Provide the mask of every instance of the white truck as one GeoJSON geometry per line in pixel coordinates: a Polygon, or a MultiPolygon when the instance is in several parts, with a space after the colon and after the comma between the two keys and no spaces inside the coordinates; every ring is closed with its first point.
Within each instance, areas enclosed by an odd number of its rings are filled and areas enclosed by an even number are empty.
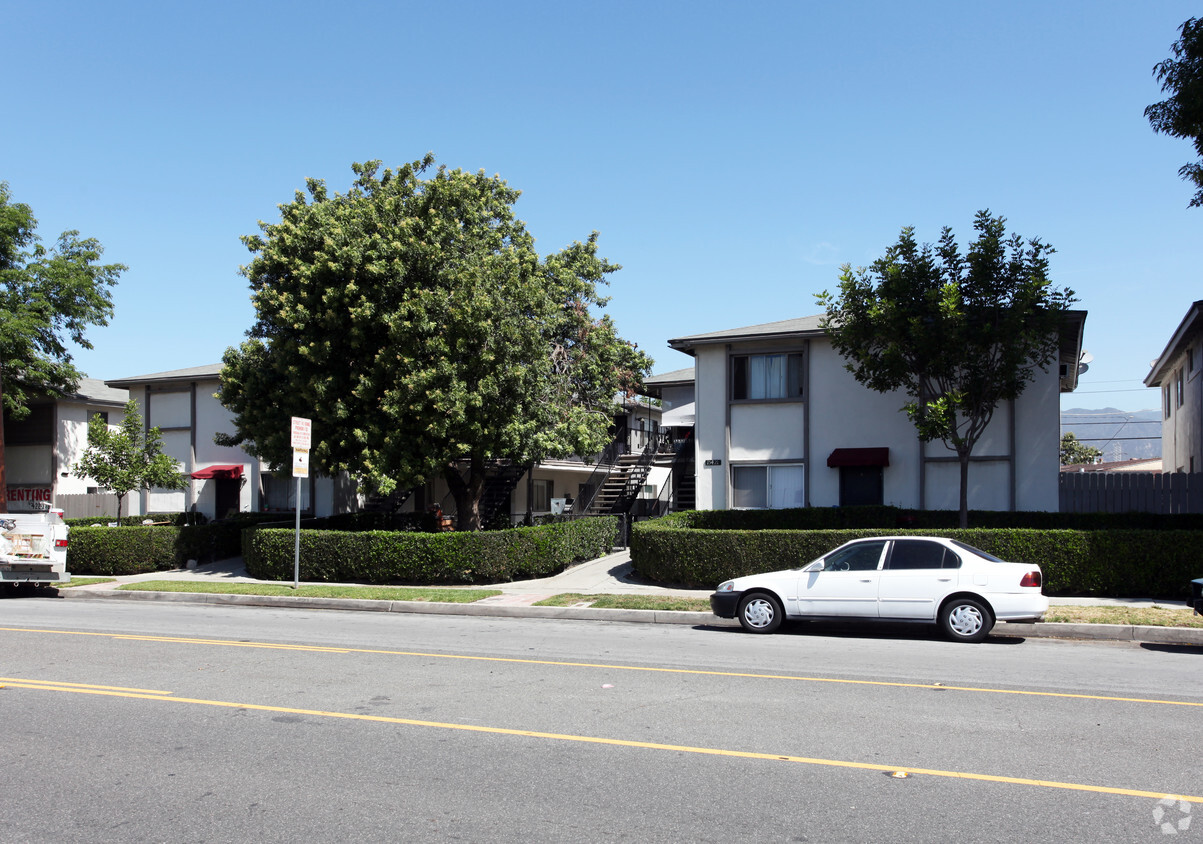
{"type": "Polygon", "coordinates": [[[69,527],[64,523],[61,510],[49,509],[44,512],[18,513],[0,513],[0,583],[27,584],[44,586],[69,582],[71,578],[66,566],[69,527]]]}

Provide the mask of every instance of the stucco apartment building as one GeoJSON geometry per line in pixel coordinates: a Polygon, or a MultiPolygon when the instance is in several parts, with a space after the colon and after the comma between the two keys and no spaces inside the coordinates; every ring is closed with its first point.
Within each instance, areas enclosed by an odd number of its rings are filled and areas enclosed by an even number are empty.
{"type": "Polygon", "coordinates": [[[1203,299],[1192,303],[1161,354],[1153,363],[1144,383],[1149,387],[1159,387],[1161,391],[1162,421],[1162,468],[1164,472],[1191,473],[1203,472],[1203,299]]]}
{"type": "MultiPolygon", "coordinates": [[[[922,443],[902,408],[907,399],[903,393],[879,394],[856,382],[820,326],[821,315],[675,338],[668,345],[693,357],[696,481],[696,500],[698,509],[801,507],[883,503],[910,509],[958,509],[959,469],[955,454],[941,442],[922,443]]],[[[1060,336],[1059,365],[1041,373],[1017,400],[1000,406],[971,456],[969,506],[978,510],[1058,510],[1059,396],[1075,388],[1086,312],[1070,311],[1060,336]]],[[[665,386],[680,387],[681,372],[664,375],[665,386]]],[[[675,395],[676,407],[688,404],[675,395]]]]}

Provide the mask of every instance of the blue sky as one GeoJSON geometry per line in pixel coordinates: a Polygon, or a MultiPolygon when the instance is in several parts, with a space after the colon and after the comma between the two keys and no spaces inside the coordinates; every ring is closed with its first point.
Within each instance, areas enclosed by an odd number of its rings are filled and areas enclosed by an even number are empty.
{"type": "Polygon", "coordinates": [[[433,151],[446,166],[497,173],[524,193],[516,208],[545,254],[600,230],[601,253],[625,268],[612,276],[610,312],[622,333],[657,358],[656,372],[689,366],[692,359],[666,348],[668,338],[816,313],[814,293],[835,286],[840,263],[869,264],[910,224],[929,242],[948,224],[965,243],[979,208],[1005,215],[1012,230],[1054,244],[1053,281],[1075,290],[1088,315],[1085,344],[1096,359],[1063,407],[1156,408],[1141,382],[1192,301],[1203,297],[1199,274],[1203,209],[1186,209],[1193,191],[1176,173],[1193,156],[1189,143],[1152,133],[1142,109],[1163,97],[1150,70],[1167,55],[1182,21],[1203,11],[1188,2],[832,3],[297,2],[106,3],[5,3],[6,126],[0,134],[0,178],[36,212],[44,241],[71,227],[104,242],[107,260],[130,265],[115,292],[116,317],[75,360],[90,377],[115,378],[217,362],[254,321],[245,280],[237,272],[250,256],[239,241],[314,176],[341,192],[351,183],[350,163],[378,158],[393,166],[433,151]]]}

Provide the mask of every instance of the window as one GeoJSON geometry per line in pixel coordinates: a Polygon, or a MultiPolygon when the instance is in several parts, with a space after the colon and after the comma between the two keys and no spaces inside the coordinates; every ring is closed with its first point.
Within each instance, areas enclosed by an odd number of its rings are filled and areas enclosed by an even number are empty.
{"type": "MultiPolygon", "coordinates": [[[[262,505],[263,510],[276,511],[287,510],[296,511],[296,496],[297,480],[289,476],[279,477],[265,473],[262,477],[262,505]]],[[[310,512],[309,483],[303,480],[301,484],[301,511],[310,512]]]]}
{"type": "Polygon", "coordinates": [[[896,540],[886,567],[891,570],[940,569],[960,568],[960,558],[950,550],[937,543],[918,540],[896,540]]]}
{"type": "Polygon", "coordinates": [[[796,399],[802,397],[802,353],[787,354],[750,355],[734,356],[732,360],[732,400],[767,400],[796,399]]]}
{"type": "Polygon", "coordinates": [[[824,571],[872,571],[877,569],[886,541],[871,541],[859,543],[842,548],[824,558],[824,571]]]}
{"type": "Polygon", "coordinates": [[[802,465],[780,464],[782,465],[740,466],[732,467],[731,481],[732,485],[732,506],[737,509],[775,509],[804,507],[804,470],[802,465]]]}
{"type": "Polygon", "coordinates": [[[532,494],[533,496],[531,509],[535,512],[549,512],[551,508],[550,503],[553,493],[553,481],[549,480],[534,480],[532,494]]]}
{"type": "Polygon", "coordinates": [[[6,445],[52,445],[54,441],[54,406],[49,404],[35,404],[29,406],[29,414],[20,420],[15,420],[6,412],[3,421],[6,445]]]}
{"type": "Polygon", "coordinates": [[[1172,406],[1171,401],[1171,392],[1170,387],[1167,383],[1163,388],[1163,396],[1164,418],[1169,419],[1171,416],[1171,410],[1172,406]]]}
{"type": "Polygon", "coordinates": [[[1180,368],[1175,375],[1175,407],[1181,407],[1184,402],[1184,372],[1180,368]]]}

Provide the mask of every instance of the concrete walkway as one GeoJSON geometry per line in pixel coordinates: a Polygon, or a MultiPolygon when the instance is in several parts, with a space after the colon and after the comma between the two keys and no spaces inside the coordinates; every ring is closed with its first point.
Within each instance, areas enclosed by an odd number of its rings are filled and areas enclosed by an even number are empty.
{"type": "MultiPolygon", "coordinates": [[[[724,626],[738,625],[734,620],[720,619],[707,612],[595,609],[588,607],[533,607],[533,603],[563,593],[664,595],[707,599],[713,590],[680,589],[640,582],[633,574],[628,550],[573,566],[554,577],[466,588],[487,588],[500,590],[502,594],[468,604],[236,595],[192,593],[140,592],[117,591],[117,587],[126,583],[154,580],[267,583],[248,576],[241,558],[234,558],[192,568],[118,577],[111,582],[59,590],[60,597],[72,599],[117,599],[419,613],[564,618],[724,626]]],[[[1039,624],[998,624],[993,635],[1119,640],[1178,645],[1203,646],[1203,629],[1086,624],[1039,624]]],[[[1053,606],[1114,606],[1183,608],[1183,600],[1170,600],[1055,597],[1049,600],[1053,606]]],[[[359,585],[363,584],[314,584],[319,585],[359,585]]]]}

